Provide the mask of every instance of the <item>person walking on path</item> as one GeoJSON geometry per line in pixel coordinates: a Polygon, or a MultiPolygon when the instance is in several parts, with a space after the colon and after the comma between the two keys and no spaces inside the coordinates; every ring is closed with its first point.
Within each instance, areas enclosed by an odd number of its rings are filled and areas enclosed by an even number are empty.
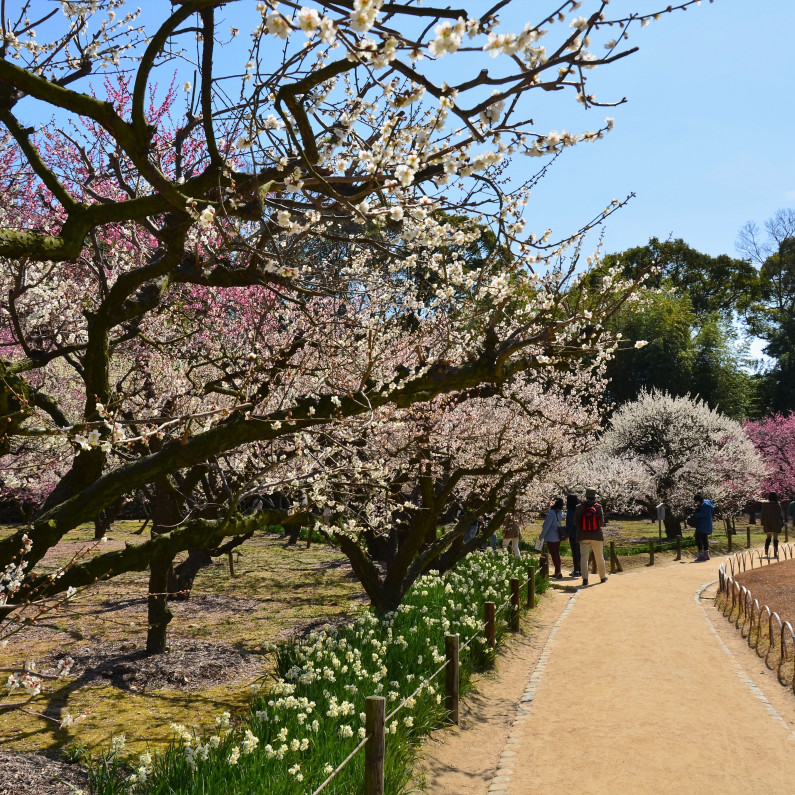
{"type": "Polygon", "coordinates": [[[567,496],[566,509],[566,532],[570,544],[573,563],[573,569],[570,576],[574,577],[581,576],[581,567],[579,542],[577,538],[577,529],[575,523],[575,510],[580,501],[576,494],[571,493],[567,496]]]}
{"type": "Polygon", "coordinates": [[[607,576],[603,551],[603,545],[604,537],[602,529],[604,522],[604,515],[602,507],[596,500],[597,495],[595,489],[586,489],[585,501],[576,507],[574,518],[580,550],[580,560],[583,586],[588,586],[589,562],[589,552],[593,550],[599,576],[602,583],[607,582],[607,576]]]}
{"type": "Polygon", "coordinates": [[[774,557],[778,559],[778,536],[784,524],[784,515],[776,492],[769,492],[767,500],[761,503],[761,522],[763,529],[766,534],[765,547],[765,554],[769,559],[769,550],[772,537],[774,548],[774,557]]]}
{"type": "Polygon", "coordinates": [[[696,508],[689,518],[694,522],[695,536],[698,552],[695,562],[702,562],[710,560],[709,549],[709,537],[713,531],[713,523],[714,505],[711,500],[707,499],[706,500],[702,494],[696,493],[693,498],[696,508]]]}
{"type": "Polygon", "coordinates": [[[521,532],[518,514],[512,512],[507,514],[503,523],[502,533],[503,545],[504,548],[511,548],[515,557],[520,557],[521,553],[519,547],[519,542],[521,538],[521,532]]]}
{"type": "Polygon", "coordinates": [[[564,532],[563,523],[563,510],[564,502],[562,498],[556,498],[545,519],[541,529],[540,539],[546,543],[553,561],[555,571],[551,579],[562,579],[560,547],[564,532]]]}

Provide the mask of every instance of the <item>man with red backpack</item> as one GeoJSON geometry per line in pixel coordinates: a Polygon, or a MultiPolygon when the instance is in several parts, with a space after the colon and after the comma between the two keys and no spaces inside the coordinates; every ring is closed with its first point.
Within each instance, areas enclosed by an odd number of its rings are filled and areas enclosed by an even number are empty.
{"type": "Polygon", "coordinates": [[[585,495],[586,499],[575,508],[574,521],[577,532],[577,537],[580,547],[580,556],[583,587],[588,585],[589,564],[589,552],[593,550],[599,576],[602,583],[607,582],[607,576],[603,551],[604,536],[602,530],[604,523],[604,513],[602,507],[596,500],[597,495],[595,489],[587,489],[585,495]]]}

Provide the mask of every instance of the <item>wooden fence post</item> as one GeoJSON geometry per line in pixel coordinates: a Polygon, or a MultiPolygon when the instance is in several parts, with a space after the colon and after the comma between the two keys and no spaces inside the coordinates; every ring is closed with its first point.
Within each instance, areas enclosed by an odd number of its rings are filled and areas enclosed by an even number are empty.
{"type": "Polygon", "coordinates": [[[535,581],[536,573],[534,565],[530,565],[529,568],[528,587],[527,602],[528,608],[534,608],[536,603],[535,581]]]}
{"type": "Polygon", "coordinates": [[[542,577],[549,578],[549,560],[546,554],[542,554],[539,558],[539,572],[542,577]]]}
{"type": "Polygon", "coordinates": [[[449,720],[457,726],[459,722],[459,634],[445,635],[445,649],[447,665],[445,671],[445,705],[449,720]]]}
{"type": "Polygon", "coordinates": [[[365,795],[384,795],[385,727],[385,698],[380,696],[370,696],[366,698],[365,717],[365,731],[371,737],[364,747],[365,753],[365,795]]]}
{"type": "Polygon", "coordinates": [[[682,553],[681,541],[682,541],[681,535],[676,535],[676,550],[677,552],[675,560],[680,562],[682,553]]]}
{"type": "Polygon", "coordinates": [[[648,565],[653,566],[655,562],[655,550],[654,541],[650,539],[649,544],[649,551],[650,561],[648,565]]]}
{"type": "Polygon", "coordinates": [[[510,578],[511,604],[512,611],[511,620],[511,626],[513,631],[518,631],[520,623],[520,582],[518,578],[510,578]]]}
{"type": "Polygon", "coordinates": [[[494,602],[490,601],[486,601],[484,604],[485,628],[485,635],[488,645],[492,649],[494,649],[496,645],[496,623],[495,619],[496,615],[496,606],[494,602]]]}

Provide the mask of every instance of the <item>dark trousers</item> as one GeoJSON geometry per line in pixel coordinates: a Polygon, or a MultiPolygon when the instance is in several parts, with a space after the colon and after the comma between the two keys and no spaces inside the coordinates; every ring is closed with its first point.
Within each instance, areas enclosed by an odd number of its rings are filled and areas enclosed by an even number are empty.
{"type": "Polygon", "coordinates": [[[552,542],[547,540],[547,544],[554,566],[554,575],[561,575],[561,570],[560,541],[552,542]]]}
{"type": "Polygon", "coordinates": [[[573,559],[573,570],[577,572],[582,572],[580,556],[580,546],[578,540],[577,542],[576,530],[571,530],[568,536],[573,559]]]}
{"type": "Polygon", "coordinates": [[[708,551],[709,534],[705,533],[695,532],[695,538],[697,545],[699,551],[708,551]]]}

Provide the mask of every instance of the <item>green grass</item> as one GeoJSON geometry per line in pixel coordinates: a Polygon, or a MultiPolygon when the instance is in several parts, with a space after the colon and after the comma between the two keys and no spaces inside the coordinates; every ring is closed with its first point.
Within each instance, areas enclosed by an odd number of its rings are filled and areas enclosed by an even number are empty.
{"type": "MultiPolygon", "coordinates": [[[[281,645],[278,655],[278,678],[254,697],[247,722],[234,729],[221,727],[201,734],[181,729],[166,753],[154,756],[150,781],[135,786],[142,792],[159,795],[200,792],[207,795],[261,792],[301,795],[316,788],[358,743],[364,729],[365,698],[370,695],[384,695],[388,713],[409,697],[408,705],[387,721],[386,791],[395,795],[408,789],[414,756],[422,738],[435,727],[445,722],[442,675],[414,695],[416,688],[444,662],[444,635],[458,632],[462,643],[474,635],[476,639],[461,652],[461,687],[465,693],[473,671],[489,663],[493,653],[483,637],[482,603],[488,599],[501,605],[508,600],[508,581],[513,576],[526,580],[528,560],[488,553],[470,556],[444,577],[429,575],[419,579],[397,612],[380,617],[363,610],[352,625],[313,632],[305,640],[281,645]]],[[[115,755],[106,755],[93,765],[93,793],[105,795],[125,791],[122,772],[115,755]]],[[[363,791],[363,753],[359,753],[325,791],[339,795],[363,791]]],[[[508,609],[498,612],[497,635],[499,644],[507,631],[508,609]]],[[[536,590],[543,591],[547,583],[541,579],[536,590]]]]}
{"type": "MultiPolygon", "coordinates": [[[[173,604],[175,618],[169,626],[169,639],[206,641],[261,655],[266,671],[277,669],[270,646],[323,621],[347,621],[361,606],[365,597],[343,554],[323,543],[285,547],[285,540],[269,534],[252,538],[241,546],[235,556],[236,577],[231,578],[225,556],[198,574],[191,601],[173,604]]],[[[49,682],[29,713],[0,712],[0,744],[5,750],[54,752],[84,746],[90,754],[98,752],[112,735],[127,734],[127,753],[166,747],[172,738],[171,723],[211,726],[217,713],[227,710],[236,716],[247,712],[250,695],[243,680],[232,685],[222,681],[192,691],[164,688],[131,693],[99,680],[76,687],[73,679],[49,682]],[[55,722],[36,713],[59,716],[64,711],[87,715],[78,725],[61,730],[55,722]]],[[[85,649],[112,646],[131,653],[145,645],[147,572],[130,572],[81,593],[66,610],[49,617],[40,627],[20,633],[3,652],[3,667],[20,666],[30,658],[40,663],[57,655],[78,655],[85,649]]],[[[83,526],[69,532],[47,556],[44,568],[55,568],[93,539],[93,527],[83,526]]],[[[141,523],[124,521],[113,527],[108,544],[97,549],[100,553],[145,539],[132,533],[141,523]]]]}

